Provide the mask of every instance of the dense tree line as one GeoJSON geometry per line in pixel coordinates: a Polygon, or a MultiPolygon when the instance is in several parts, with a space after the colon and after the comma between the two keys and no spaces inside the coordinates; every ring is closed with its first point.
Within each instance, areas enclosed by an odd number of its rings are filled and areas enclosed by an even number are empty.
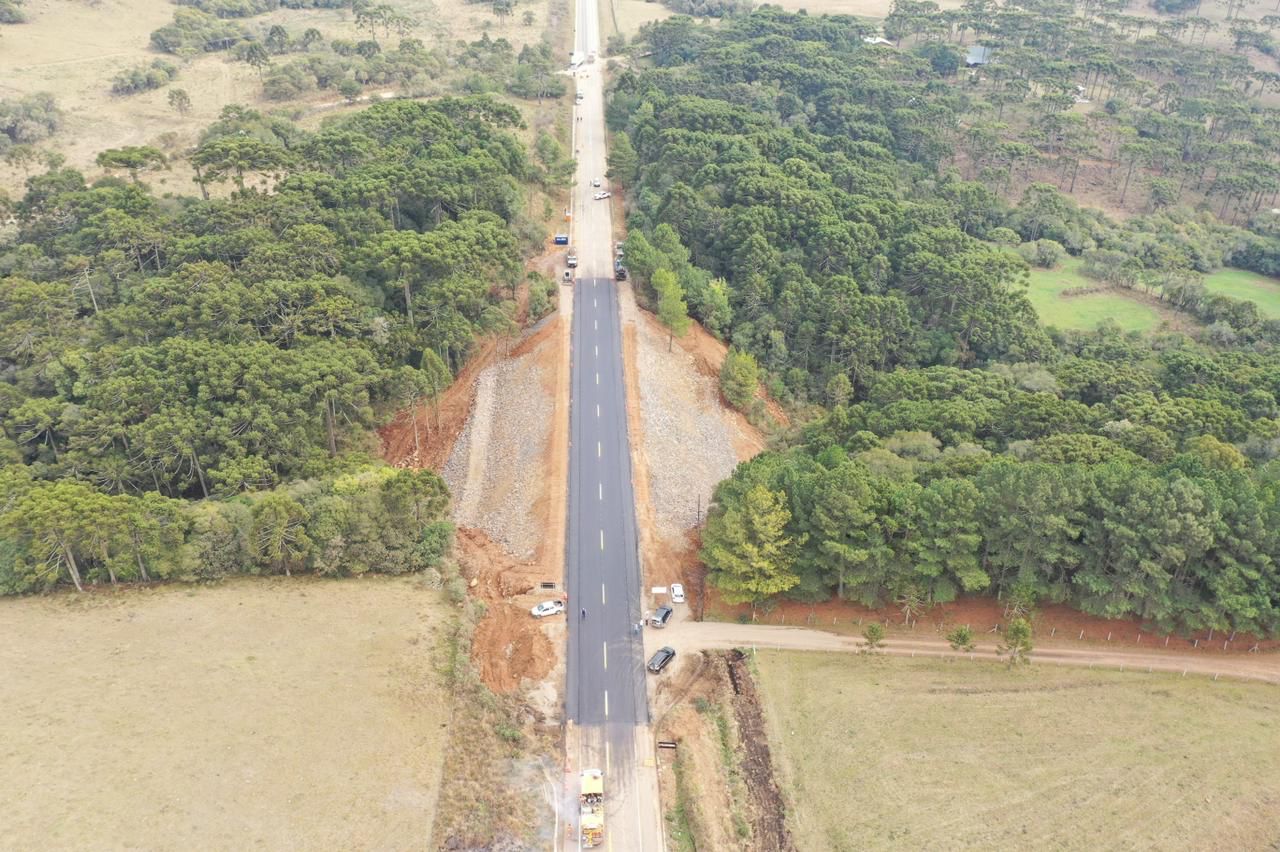
{"type": "Polygon", "coordinates": [[[69,582],[79,589],[88,584],[166,580],[217,580],[231,575],[312,573],[329,576],[417,572],[434,568],[448,551],[453,533],[447,515],[448,493],[443,481],[432,472],[373,467],[332,478],[299,482],[271,491],[250,493],[225,501],[184,502],[151,492],[108,494],[79,479],[35,480],[26,468],[15,466],[0,470],[4,501],[0,506],[0,595],[38,591],[69,582]]]}
{"type": "Polygon", "coordinates": [[[1132,258],[1180,257],[1161,269],[1211,269],[1236,247],[1241,232],[1204,215],[1166,211],[1120,226],[1077,206],[1052,186],[1033,184],[1013,208],[987,182],[963,180],[949,165],[961,100],[918,56],[868,47],[864,29],[851,18],[796,16],[768,8],[709,31],[679,17],[649,27],[641,40],[652,66],[620,73],[607,114],[616,133],[609,172],[629,189],[632,226],[625,257],[642,296],[655,301],[661,282],[678,281],[692,314],[736,347],[726,393],[747,407],[756,362],[779,397],[827,409],[783,447],[744,466],[719,488],[703,539],[710,580],[730,600],[760,603],[780,593],[811,601],[835,594],[874,604],[902,600],[915,607],[970,591],[1065,602],[1104,616],[1134,615],[1166,628],[1229,627],[1267,633],[1280,629],[1280,539],[1275,535],[1280,460],[1280,334],[1251,304],[1229,299],[1213,307],[1239,334],[1230,339],[1126,335],[1107,325],[1089,334],[1042,329],[1024,295],[1026,261],[1005,247],[1027,241],[1035,252],[1074,249],[1097,274],[1130,274],[1147,287],[1158,264],[1132,258]]]}
{"type": "MultiPolygon", "coordinates": [[[[516,110],[484,98],[381,103],[314,133],[240,107],[228,107],[190,158],[203,185],[234,184],[229,198],[159,200],[136,176],[148,163],[143,149],[108,152],[112,164],[132,169],[134,180],[104,178],[90,185],[73,169],[56,169],[29,179],[26,195],[16,203],[17,238],[0,248],[0,464],[8,474],[0,546],[18,575],[55,557],[68,577],[73,559],[125,577],[117,539],[103,552],[77,538],[69,547],[53,534],[23,527],[33,505],[14,500],[88,501],[125,508],[175,505],[182,518],[224,510],[188,507],[184,500],[237,500],[236,496],[269,489],[316,516],[297,489],[343,488],[341,476],[368,463],[372,428],[394,408],[428,402],[447,386],[477,334],[511,329],[521,244],[513,228],[539,239],[530,223],[517,220],[523,183],[533,172],[512,130],[521,121],[516,110]]],[[[282,569],[318,564],[306,549],[278,563],[282,569]]],[[[297,522],[312,543],[320,540],[304,521],[297,522]]],[[[251,497],[246,512],[267,498],[251,497]]]]}

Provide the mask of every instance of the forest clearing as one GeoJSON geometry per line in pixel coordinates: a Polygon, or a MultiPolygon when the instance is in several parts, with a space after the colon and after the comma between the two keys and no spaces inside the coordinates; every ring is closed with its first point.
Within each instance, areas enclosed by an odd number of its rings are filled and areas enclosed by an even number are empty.
{"type": "Polygon", "coordinates": [[[0,651],[0,742],[0,792],[6,805],[5,848],[208,848],[422,848],[431,832],[451,711],[439,662],[456,620],[439,592],[420,578],[295,579],[242,578],[214,586],[172,586],[0,600],[7,639],[0,651]]]}
{"type": "Polygon", "coordinates": [[[1280,730],[1273,724],[1276,690],[1272,685],[1037,666],[1012,671],[1002,664],[789,652],[762,652],[755,658],[776,762],[788,797],[791,829],[801,849],[849,850],[904,843],[929,848],[1102,848],[1225,849],[1267,848],[1280,838],[1274,816],[1280,797],[1280,730]]]}
{"type": "MultiPolygon", "coordinates": [[[[1091,331],[1104,321],[1113,321],[1123,331],[1151,332],[1166,325],[1173,328],[1185,328],[1195,324],[1190,317],[1176,312],[1156,298],[1141,291],[1117,286],[1104,286],[1080,273],[1080,259],[1069,257],[1052,269],[1034,268],[1030,271],[1028,296],[1042,324],[1063,329],[1091,331]]],[[[1208,292],[1253,301],[1263,316],[1280,319],[1280,281],[1243,270],[1224,268],[1204,276],[1203,285],[1208,292]]]]}

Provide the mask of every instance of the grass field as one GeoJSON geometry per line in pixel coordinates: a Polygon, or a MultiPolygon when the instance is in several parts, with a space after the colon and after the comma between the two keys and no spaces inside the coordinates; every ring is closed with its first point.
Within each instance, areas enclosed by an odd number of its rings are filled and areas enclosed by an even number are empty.
{"type": "Polygon", "coordinates": [[[426,849],[437,800],[449,702],[442,699],[437,650],[455,617],[440,595],[415,579],[293,580],[241,580],[210,588],[180,586],[0,601],[5,638],[0,650],[0,797],[5,803],[2,849],[426,849]]]}
{"type": "Polygon", "coordinates": [[[1149,331],[1159,326],[1166,317],[1160,310],[1134,297],[1119,291],[1108,291],[1076,296],[1064,296],[1063,291],[1076,287],[1097,286],[1094,282],[1079,273],[1079,258],[1068,257],[1059,267],[1049,270],[1032,268],[1028,295],[1043,324],[1064,329],[1091,330],[1107,319],[1114,320],[1125,331],[1149,331]]]}
{"type": "Polygon", "coordinates": [[[1207,289],[1213,293],[1220,293],[1240,299],[1250,300],[1256,303],[1262,315],[1269,318],[1280,318],[1280,280],[1237,269],[1223,269],[1205,277],[1204,282],[1207,289]]]}
{"type": "Polygon", "coordinates": [[[996,664],[766,651],[757,662],[777,766],[790,796],[790,825],[799,849],[849,850],[896,848],[1236,850],[1274,848],[1280,839],[1280,724],[1276,714],[1280,693],[1274,686],[1166,676],[1034,666],[1016,672],[996,664]]]}
{"type": "MultiPolygon", "coordinates": [[[[198,135],[228,103],[242,103],[265,111],[290,108],[315,109],[342,103],[336,91],[310,91],[298,102],[267,101],[261,97],[261,84],[254,69],[224,53],[203,54],[186,62],[150,48],[150,32],[169,22],[178,6],[166,0],[31,0],[24,7],[29,23],[0,28],[0,99],[40,92],[52,93],[64,112],[64,128],[39,146],[61,152],[69,165],[95,177],[94,156],[103,149],[127,145],[156,145],[172,156],[195,144],[198,135]],[[111,78],[121,70],[147,63],[159,57],[179,65],[179,76],[170,86],[126,98],[110,95],[111,78]],[[169,88],[183,88],[189,93],[193,109],[185,116],[178,115],[167,104],[169,88]]],[[[517,13],[502,22],[484,5],[458,0],[391,0],[392,6],[421,20],[411,35],[432,46],[479,38],[484,32],[507,39],[518,52],[524,44],[540,41],[549,23],[563,30],[566,13],[563,0],[521,0],[517,13]],[[525,27],[522,19],[526,10],[535,13],[535,24],[525,27]]],[[[296,36],[312,26],[328,38],[360,39],[349,9],[283,9],[239,21],[255,32],[279,23],[296,36]]],[[[193,194],[197,191],[186,168],[148,177],[158,192],[193,194]]],[[[19,195],[27,175],[23,171],[0,164],[0,188],[19,195]]],[[[370,94],[395,88],[370,86],[370,94]]],[[[288,54],[278,61],[288,62],[302,54],[288,54]]]]}

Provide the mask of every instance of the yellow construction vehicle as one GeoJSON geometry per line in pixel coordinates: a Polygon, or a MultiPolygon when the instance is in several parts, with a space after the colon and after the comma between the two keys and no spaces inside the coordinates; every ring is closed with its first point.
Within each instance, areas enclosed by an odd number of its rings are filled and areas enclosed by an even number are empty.
{"type": "Polygon", "coordinates": [[[596,847],[603,841],[604,831],[604,807],[603,774],[600,769],[586,769],[581,772],[580,817],[581,839],[582,846],[588,848],[596,847]]]}

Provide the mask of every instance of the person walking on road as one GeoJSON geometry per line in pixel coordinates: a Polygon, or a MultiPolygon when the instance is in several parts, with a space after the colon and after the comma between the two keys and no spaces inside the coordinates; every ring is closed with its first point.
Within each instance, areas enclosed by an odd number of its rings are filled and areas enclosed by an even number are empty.
{"type": "Polygon", "coordinates": [[[583,607],[580,612],[580,619],[585,620],[586,615],[586,611],[583,607]]]}

